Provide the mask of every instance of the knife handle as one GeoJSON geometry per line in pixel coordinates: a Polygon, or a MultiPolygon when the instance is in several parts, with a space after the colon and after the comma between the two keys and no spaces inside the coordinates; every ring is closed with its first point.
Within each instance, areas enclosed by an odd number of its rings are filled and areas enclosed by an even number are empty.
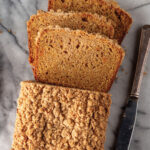
{"type": "Polygon", "coordinates": [[[144,25],[142,28],[141,33],[140,44],[139,49],[138,58],[136,66],[136,70],[133,83],[132,89],[130,95],[132,97],[139,98],[140,89],[143,76],[144,70],[148,56],[148,55],[150,48],[150,39],[149,41],[150,35],[150,25],[144,25]]]}

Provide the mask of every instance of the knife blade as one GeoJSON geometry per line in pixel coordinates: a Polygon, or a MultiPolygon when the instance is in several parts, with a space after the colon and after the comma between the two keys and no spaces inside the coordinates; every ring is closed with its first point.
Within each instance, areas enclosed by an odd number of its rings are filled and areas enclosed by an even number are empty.
{"type": "Polygon", "coordinates": [[[130,146],[131,139],[133,132],[135,124],[135,122],[137,114],[137,109],[138,103],[137,99],[131,98],[130,99],[129,97],[128,102],[126,106],[125,112],[123,113],[122,120],[119,131],[119,133],[117,141],[116,150],[128,150],[129,148],[129,144],[130,146]]]}
{"type": "Polygon", "coordinates": [[[132,87],[131,92],[129,95],[121,121],[120,127],[117,139],[116,146],[115,150],[129,150],[133,132],[134,130],[137,113],[138,101],[139,96],[140,92],[140,89],[142,81],[144,70],[150,49],[150,25],[145,25],[142,27],[141,34],[139,49],[138,58],[136,66],[136,70],[135,73],[132,87]]]}

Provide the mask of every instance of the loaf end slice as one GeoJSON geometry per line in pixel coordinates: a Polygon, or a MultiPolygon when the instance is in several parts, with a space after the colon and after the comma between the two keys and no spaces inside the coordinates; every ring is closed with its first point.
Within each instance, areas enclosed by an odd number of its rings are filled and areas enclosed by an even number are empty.
{"type": "Polygon", "coordinates": [[[55,10],[61,9],[66,12],[71,11],[77,11],[81,12],[85,11],[87,12],[96,13],[100,15],[103,15],[111,19],[116,23],[114,25],[115,29],[115,39],[117,39],[119,43],[120,44],[128,31],[132,23],[132,19],[131,17],[125,10],[121,9],[117,2],[110,0],[68,0],[49,0],[49,3],[48,10],[52,9],[55,10]]]}
{"type": "Polygon", "coordinates": [[[26,149],[24,150],[34,149],[32,150],[41,149],[43,150],[50,149],[64,150],[69,149],[78,149],[83,150],[87,149],[104,150],[105,134],[107,125],[111,102],[111,98],[109,94],[91,91],[76,89],[54,86],[30,81],[26,81],[21,83],[21,89],[18,101],[16,122],[15,127],[14,137],[13,139],[12,150],[17,150],[26,149]]]}
{"type": "Polygon", "coordinates": [[[109,90],[116,76],[119,66],[120,66],[124,56],[124,50],[114,41],[102,36],[90,34],[86,32],[79,30],[73,30],[56,27],[49,26],[40,30],[37,39],[37,54],[35,67],[34,74],[36,80],[41,82],[54,84],[59,85],[90,90],[95,90],[105,92],[109,90]]]}
{"type": "Polygon", "coordinates": [[[30,64],[34,67],[35,61],[36,49],[35,40],[39,30],[41,27],[45,27],[51,25],[58,25],[62,27],[63,28],[68,27],[74,30],[79,29],[84,30],[90,33],[97,33],[102,34],[109,37],[109,38],[113,38],[114,36],[114,29],[112,21],[103,16],[99,16],[95,14],[93,14],[86,12],[71,12],[65,13],[59,10],[56,12],[52,11],[52,10],[49,12],[45,12],[41,10],[39,10],[36,15],[31,16],[29,21],[27,23],[28,38],[29,54],[29,60],[30,64]]]}

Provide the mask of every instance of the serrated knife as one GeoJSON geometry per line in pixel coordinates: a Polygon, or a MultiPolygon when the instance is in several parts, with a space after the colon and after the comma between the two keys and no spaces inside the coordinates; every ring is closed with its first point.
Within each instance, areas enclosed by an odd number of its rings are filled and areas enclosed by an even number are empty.
{"type": "Polygon", "coordinates": [[[137,114],[138,100],[140,92],[140,89],[142,81],[144,70],[150,49],[150,25],[144,25],[141,30],[141,35],[139,49],[138,58],[136,66],[136,69],[133,82],[132,88],[128,98],[127,105],[125,106],[125,110],[123,114],[120,126],[115,150],[129,150],[132,136],[135,125],[136,117],[137,114]]]}

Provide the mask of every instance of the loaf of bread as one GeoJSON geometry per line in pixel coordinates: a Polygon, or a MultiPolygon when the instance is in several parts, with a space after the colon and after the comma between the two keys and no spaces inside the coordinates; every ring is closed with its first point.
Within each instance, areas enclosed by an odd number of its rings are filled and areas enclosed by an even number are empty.
{"type": "Polygon", "coordinates": [[[37,37],[36,41],[37,47],[37,52],[34,74],[36,80],[41,82],[64,86],[84,89],[91,90],[95,90],[103,92],[107,92],[110,88],[116,76],[116,74],[124,56],[124,52],[122,48],[114,41],[102,36],[90,34],[86,32],[79,30],[73,30],[56,27],[49,26],[40,30],[37,37]]]}
{"type": "Polygon", "coordinates": [[[21,83],[21,90],[20,95],[18,100],[17,113],[13,142],[12,146],[12,150],[65,150],[69,149],[74,150],[104,150],[105,135],[111,102],[111,98],[109,94],[91,91],[75,89],[49,85],[45,84],[38,83],[30,81],[26,81],[21,83]]]}
{"type": "Polygon", "coordinates": [[[99,16],[95,14],[93,14],[86,12],[81,12],[76,13],[72,12],[66,13],[60,11],[56,12],[50,11],[51,12],[46,12],[39,10],[37,14],[30,17],[30,19],[27,23],[28,38],[29,52],[29,60],[30,64],[34,66],[35,55],[36,51],[35,39],[39,30],[41,27],[45,27],[49,25],[58,25],[62,27],[68,27],[75,30],[78,29],[84,30],[90,33],[97,33],[105,35],[109,37],[109,38],[113,38],[114,36],[114,29],[112,21],[103,16],[99,16]]]}
{"type": "Polygon", "coordinates": [[[115,29],[115,39],[117,39],[119,43],[121,43],[125,35],[128,31],[132,22],[132,18],[131,17],[127,12],[120,8],[120,6],[115,2],[111,0],[49,0],[49,3],[48,10],[52,9],[56,10],[60,9],[66,12],[71,11],[87,12],[96,13],[100,15],[103,15],[113,20],[116,24],[114,25],[115,29]]]}

